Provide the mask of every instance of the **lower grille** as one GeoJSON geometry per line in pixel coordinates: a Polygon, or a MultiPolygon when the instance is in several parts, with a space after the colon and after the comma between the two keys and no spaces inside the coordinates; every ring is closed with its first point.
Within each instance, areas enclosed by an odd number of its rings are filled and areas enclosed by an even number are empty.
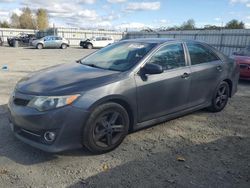
{"type": "Polygon", "coordinates": [[[41,142],[43,139],[42,140],[42,135],[41,133],[37,133],[21,128],[17,128],[17,131],[16,132],[21,136],[26,138],[37,142],[41,142]]]}

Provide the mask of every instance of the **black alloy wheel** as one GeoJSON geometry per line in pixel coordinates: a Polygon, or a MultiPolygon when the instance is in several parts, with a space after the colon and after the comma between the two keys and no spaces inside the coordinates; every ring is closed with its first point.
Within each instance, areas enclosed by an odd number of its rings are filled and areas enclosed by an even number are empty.
{"type": "Polygon", "coordinates": [[[97,153],[104,153],[110,151],[120,145],[123,140],[128,133],[129,123],[129,117],[127,111],[120,105],[116,103],[107,103],[97,107],[93,112],[92,112],[86,125],[84,128],[83,140],[83,144],[92,152],[97,153]]]}
{"type": "Polygon", "coordinates": [[[229,87],[228,83],[223,81],[224,82],[221,82],[217,88],[214,96],[212,100],[212,104],[209,108],[210,111],[214,112],[218,112],[224,109],[228,101],[229,95],[229,87]]]}

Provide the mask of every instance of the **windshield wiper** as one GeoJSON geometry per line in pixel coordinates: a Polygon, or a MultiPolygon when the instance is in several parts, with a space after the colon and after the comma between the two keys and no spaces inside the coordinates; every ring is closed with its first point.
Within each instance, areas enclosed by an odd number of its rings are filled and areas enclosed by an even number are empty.
{"type": "Polygon", "coordinates": [[[120,72],[121,72],[123,71],[112,68],[107,68],[107,70],[115,71],[120,72]]]}
{"type": "Polygon", "coordinates": [[[105,68],[97,66],[98,65],[93,64],[89,64],[81,63],[81,64],[92,67],[96,68],[105,69],[105,68]]]}
{"type": "Polygon", "coordinates": [[[88,64],[81,62],[83,61],[77,60],[76,63],[80,63],[80,64],[92,67],[101,69],[115,71],[121,72],[123,71],[111,68],[105,68],[98,66],[94,64],[88,64]]]}

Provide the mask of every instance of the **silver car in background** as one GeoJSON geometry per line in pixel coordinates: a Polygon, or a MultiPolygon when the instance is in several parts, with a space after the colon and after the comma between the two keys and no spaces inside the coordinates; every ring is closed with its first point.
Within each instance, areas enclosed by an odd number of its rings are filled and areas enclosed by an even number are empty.
{"type": "Polygon", "coordinates": [[[69,41],[64,38],[63,38],[59,36],[45,36],[47,37],[43,37],[43,38],[32,41],[32,46],[36,47],[37,49],[48,48],[58,48],[67,49],[65,48],[69,47],[69,41]]]}

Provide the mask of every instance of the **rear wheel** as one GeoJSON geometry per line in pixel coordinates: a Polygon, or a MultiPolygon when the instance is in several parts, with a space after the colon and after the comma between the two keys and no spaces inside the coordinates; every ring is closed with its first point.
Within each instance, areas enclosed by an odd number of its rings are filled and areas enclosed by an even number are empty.
{"type": "Polygon", "coordinates": [[[66,44],[62,44],[61,47],[62,49],[66,49],[67,47],[67,45],[66,44]]]}
{"type": "Polygon", "coordinates": [[[89,43],[88,45],[87,43],[87,48],[90,49],[94,48],[93,47],[93,45],[89,43]]]}
{"type": "Polygon", "coordinates": [[[42,49],[43,48],[43,44],[39,43],[40,44],[37,44],[36,48],[38,49],[42,49]]]}
{"type": "Polygon", "coordinates": [[[212,100],[212,105],[207,109],[213,112],[218,112],[224,109],[228,101],[229,95],[229,86],[227,82],[224,81],[219,84],[219,85],[216,89],[215,93],[212,100]]]}
{"type": "Polygon", "coordinates": [[[110,151],[114,149],[121,144],[123,140],[126,136],[128,132],[129,126],[129,117],[127,111],[120,105],[116,103],[107,103],[97,107],[91,114],[83,131],[83,145],[92,152],[97,154],[104,153],[110,151]]]}

